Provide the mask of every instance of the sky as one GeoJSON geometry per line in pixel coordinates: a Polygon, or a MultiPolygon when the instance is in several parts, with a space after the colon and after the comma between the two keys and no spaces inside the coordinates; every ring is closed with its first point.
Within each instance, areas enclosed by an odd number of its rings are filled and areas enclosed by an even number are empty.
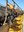
{"type": "MultiPolygon", "coordinates": [[[[15,1],[22,9],[23,11],[24,9],[24,0],[15,0],[15,1]]],[[[6,6],[6,0],[0,0],[0,4],[4,6],[6,6]]],[[[11,2],[12,4],[14,3],[10,0],[8,0],[10,4],[11,2]]]]}

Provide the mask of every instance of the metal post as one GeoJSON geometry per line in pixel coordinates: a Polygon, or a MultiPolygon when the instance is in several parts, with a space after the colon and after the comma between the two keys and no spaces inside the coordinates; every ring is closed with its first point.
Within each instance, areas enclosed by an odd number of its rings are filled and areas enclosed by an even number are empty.
{"type": "Polygon", "coordinates": [[[6,0],[6,9],[5,20],[3,25],[5,25],[5,23],[7,19],[8,12],[7,8],[8,0],[6,0]]]}
{"type": "MultiPolygon", "coordinates": [[[[6,11],[5,18],[4,25],[6,25],[6,23],[5,23],[7,19],[8,14],[7,5],[8,7],[7,3],[8,5],[8,0],[6,0],[6,11]]],[[[9,32],[9,28],[8,26],[7,32],[9,32]]]]}

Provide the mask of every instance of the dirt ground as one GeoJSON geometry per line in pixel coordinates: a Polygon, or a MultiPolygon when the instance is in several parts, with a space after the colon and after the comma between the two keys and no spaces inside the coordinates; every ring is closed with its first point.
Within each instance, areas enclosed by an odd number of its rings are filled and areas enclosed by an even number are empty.
{"type": "Polygon", "coordinates": [[[8,25],[3,25],[5,26],[0,27],[0,32],[7,32],[8,28],[8,25]]]}

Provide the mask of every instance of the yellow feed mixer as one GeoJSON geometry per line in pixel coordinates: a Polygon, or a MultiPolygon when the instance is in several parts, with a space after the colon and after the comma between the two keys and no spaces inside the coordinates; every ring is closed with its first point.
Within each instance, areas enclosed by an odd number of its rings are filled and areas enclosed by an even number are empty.
{"type": "MultiPolygon", "coordinates": [[[[20,15],[13,20],[15,22],[12,22],[16,24],[14,29],[13,27],[11,28],[9,28],[9,32],[24,32],[22,30],[23,26],[22,21],[23,23],[23,15],[20,15]]],[[[13,23],[13,25],[14,25],[14,24],[13,23]]]]}

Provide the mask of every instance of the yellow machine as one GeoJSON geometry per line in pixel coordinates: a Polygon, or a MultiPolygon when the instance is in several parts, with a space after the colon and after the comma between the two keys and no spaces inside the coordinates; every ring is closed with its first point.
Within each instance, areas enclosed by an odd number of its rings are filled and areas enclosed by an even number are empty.
{"type": "MultiPolygon", "coordinates": [[[[14,30],[14,27],[13,29],[11,28],[10,27],[9,32],[24,32],[22,30],[23,26],[22,22],[23,22],[22,18],[23,20],[23,15],[21,15],[19,16],[13,20],[15,24],[17,23],[18,27],[17,25],[18,29],[16,27],[15,29],[17,30],[14,30]],[[17,19],[17,22],[16,21],[17,19]],[[18,30],[19,29],[21,30],[18,30]]],[[[13,25],[14,25],[14,24],[13,23],[13,25]]]]}

